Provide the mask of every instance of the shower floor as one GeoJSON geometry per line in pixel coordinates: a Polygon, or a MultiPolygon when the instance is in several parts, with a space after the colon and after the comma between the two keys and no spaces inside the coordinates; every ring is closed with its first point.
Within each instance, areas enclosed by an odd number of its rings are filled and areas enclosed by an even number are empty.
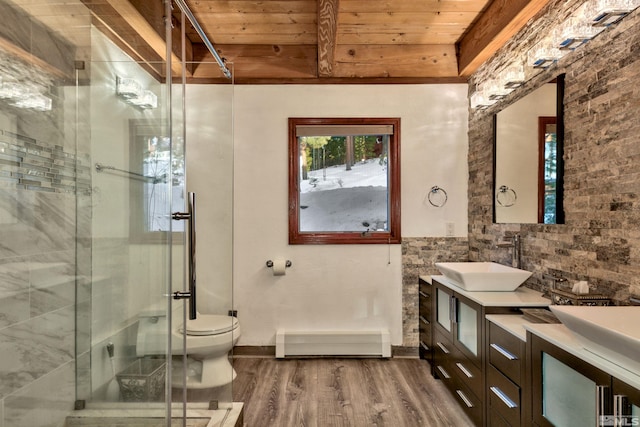
{"type": "MultiPolygon", "coordinates": [[[[93,408],[75,411],[66,418],[65,427],[166,427],[164,412],[160,409],[128,409],[116,406],[109,408],[93,408]]],[[[199,408],[195,405],[189,404],[187,411],[186,427],[242,427],[243,403],[232,403],[229,408],[213,410],[199,408]]],[[[183,427],[181,416],[183,414],[181,409],[174,408],[174,418],[171,423],[171,427],[183,427]]]]}

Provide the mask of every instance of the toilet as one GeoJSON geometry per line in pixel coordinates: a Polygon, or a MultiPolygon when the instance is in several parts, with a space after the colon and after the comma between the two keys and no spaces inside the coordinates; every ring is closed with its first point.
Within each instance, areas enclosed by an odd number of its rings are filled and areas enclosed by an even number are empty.
{"type": "MultiPolygon", "coordinates": [[[[186,333],[187,372],[186,387],[190,389],[198,389],[220,387],[228,384],[236,377],[236,373],[229,361],[228,353],[238,341],[240,334],[240,326],[236,317],[222,315],[202,314],[198,313],[195,320],[187,320],[185,329],[183,322],[182,307],[178,306],[173,310],[172,347],[172,386],[177,387],[183,387],[183,367],[182,358],[174,356],[182,355],[183,333],[186,333]]],[[[137,356],[140,357],[165,354],[166,344],[167,319],[163,310],[159,309],[147,309],[140,314],[138,326],[136,349],[137,356]]]]}

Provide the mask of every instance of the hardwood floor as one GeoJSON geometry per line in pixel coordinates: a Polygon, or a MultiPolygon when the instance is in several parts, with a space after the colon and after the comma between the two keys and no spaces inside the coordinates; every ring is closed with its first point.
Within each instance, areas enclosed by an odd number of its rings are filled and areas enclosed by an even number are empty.
{"type": "Polygon", "coordinates": [[[473,425],[442,384],[430,376],[428,363],[422,360],[405,358],[381,359],[348,359],[332,358],[279,360],[272,358],[237,357],[232,361],[238,375],[234,382],[233,399],[245,403],[244,418],[246,427],[289,426],[320,427],[347,426],[354,427],[377,426],[401,427],[426,426],[443,426],[464,427],[473,425]]]}

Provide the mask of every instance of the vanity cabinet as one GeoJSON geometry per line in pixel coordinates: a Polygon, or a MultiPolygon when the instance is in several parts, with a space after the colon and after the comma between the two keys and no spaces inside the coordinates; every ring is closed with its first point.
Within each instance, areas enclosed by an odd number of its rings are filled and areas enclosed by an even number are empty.
{"type": "Polygon", "coordinates": [[[530,407],[529,403],[530,396],[527,385],[527,378],[526,343],[517,336],[509,332],[487,319],[486,327],[487,333],[486,347],[487,361],[486,392],[487,394],[488,426],[508,426],[512,427],[527,425],[526,419],[529,419],[530,407]]]}
{"type": "Polygon", "coordinates": [[[432,323],[432,293],[433,285],[420,277],[419,282],[419,356],[420,358],[428,361],[433,370],[433,340],[432,323]]]}
{"type": "MultiPolygon", "coordinates": [[[[509,368],[509,364],[502,364],[484,347],[489,330],[484,317],[489,314],[520,314],[519,307],[546,307],[549,302],[538,293],[529,289],[520,289],[515,292],[467,292],[449,283],[441,276],[433,276],[432,280],[430,321],[432,334],[432,374],[443,382],[475,425],[511,425],[503,420],[513,418],[507,410],[492,422],[492,413],[486,410],[490,403],[497,404],[487,392],[486,382],[488,377],[498,381],[504,376],[508,382],[499,382],[497,388],[506,393],[512,390],[506,385],[513,382],[507,375],[517,376],[511,373],[514,369],[520,371],[523,367],[509,368]],[[495,358],[495,371],[487,370],[488,360],[491,356],[495,358]]],[[[517,417],[523,416],[519,410],[517,417]]],[[[504,344],[508,349],[510,344],[504,344]]]]}
{"type": "Polygon", "coordinates": [[[534,424],[541,427],[554,426],[580,427],[589,426],[628,426],[640,424],[640,391],[612,375],[592,365],[580,358],[529,332],[527,338],[532,364],[532,412],[534,424]]]}

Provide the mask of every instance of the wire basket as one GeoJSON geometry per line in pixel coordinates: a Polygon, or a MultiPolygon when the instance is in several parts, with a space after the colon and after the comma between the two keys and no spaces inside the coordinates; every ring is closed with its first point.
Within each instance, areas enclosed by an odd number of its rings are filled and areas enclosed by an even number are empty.
{"type": "Polygon", "coordinates": [[[164,359],[155,359],[145,358],[137,360],[121,372],[116,375],[120,390],[122,400],[126,402],[139,402],[162,401],[164,396],[165,382],[165,363],[164,359]]]}

